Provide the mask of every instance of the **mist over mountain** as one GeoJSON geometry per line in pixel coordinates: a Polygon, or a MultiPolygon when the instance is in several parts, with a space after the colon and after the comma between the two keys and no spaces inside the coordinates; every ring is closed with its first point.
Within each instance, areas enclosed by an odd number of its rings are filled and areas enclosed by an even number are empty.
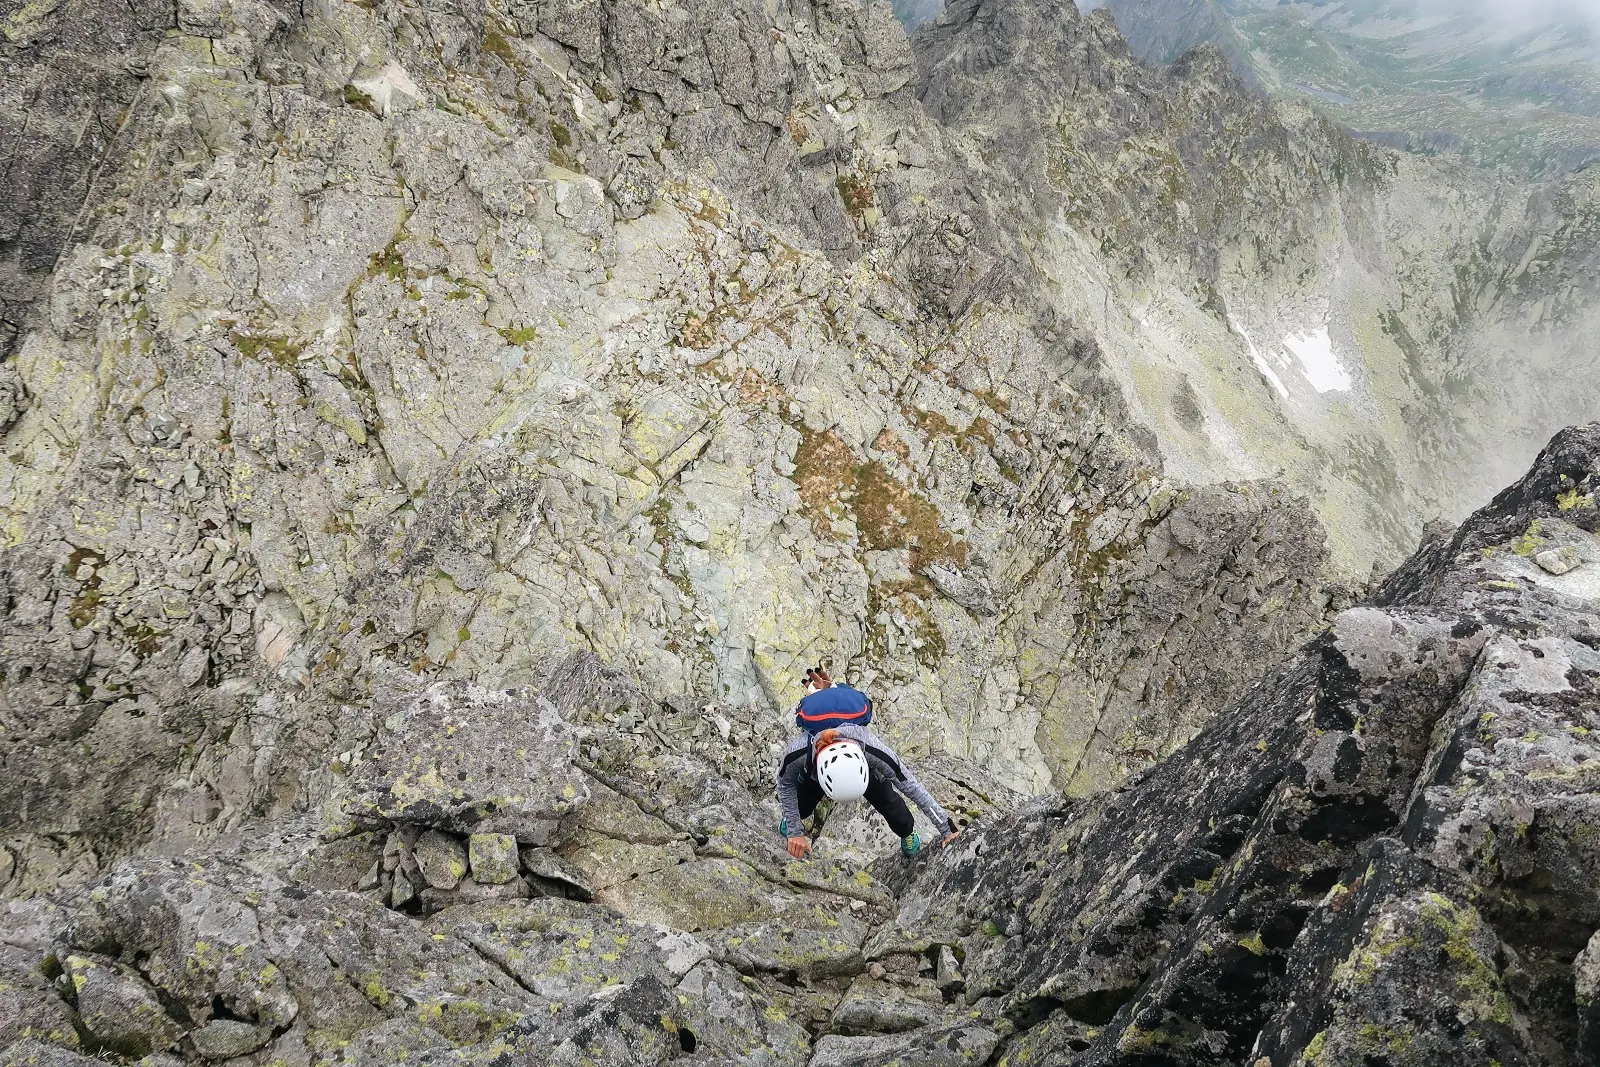
{"type": "Polygon", "coordinates": [[[1113,0],[1107,5],[1140,55],[1165,63],[1203,42],[1218,45],[1242,74],[1266,90],[1318,106],[1349,127],[1391,146],[1429,154],[1455,154],[1481,165],[1504,168],[1539,178],[1581,166],[1600,156],[1600,10],[1588,0],[1340,0],[1318,3],[1271,3],[1254,0],[1113,0]]]}

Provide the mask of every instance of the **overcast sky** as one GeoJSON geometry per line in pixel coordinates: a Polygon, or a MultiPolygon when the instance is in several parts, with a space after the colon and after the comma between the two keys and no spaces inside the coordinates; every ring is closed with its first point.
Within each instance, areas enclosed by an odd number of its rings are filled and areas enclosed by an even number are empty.
{"type": "MultiPolygon", "coordinates": [[[[1600,0],[1395,0],[1395,7],[1402,10],[1415,4],[1424,10],[1455,12],[1488,11],[1509,22],[1519,23],[1576,17],[1600,27],[1600,0]]],[[[1083,11],[1104,5],[1108,0],[1076,0],[1083,11]]]]}

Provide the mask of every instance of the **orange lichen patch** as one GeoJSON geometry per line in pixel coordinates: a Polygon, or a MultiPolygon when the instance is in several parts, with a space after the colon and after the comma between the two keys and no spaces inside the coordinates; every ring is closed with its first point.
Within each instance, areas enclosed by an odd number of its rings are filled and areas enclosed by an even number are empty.
{"type": "Polygon", "coordinates": [[[958,435],[958,445],[965,451],[970,451],[970,442],[976,441],[988,446],[993,446],[996,440],[994,430],[987,420],[980,417],[973,421],[965,431],[958,435]]]}
{"type": "Polygon", "coordinates": [[[320,677],[335,675],[345,658],[345,653],[337,648],[330,648],[317,662],[312,669],[313,676],[320,677]]]}
{"type": "Polygon", "coordinates": [[[728,217],[725,205],[717,203],[709,193],[702,192],[697,195],[698,205],[692,212],[696,219],[709,223],[716,227],[721,228],[728,217]]]}
{"type": "Polygon", "coordinates": [[[238,351],[247,358],[271,363],[287,369],[295,367],[304,346],[297,341],[276,335],[254,334],[237,330],[230,335],[230,339],[238,351]]]}
{"type": "Polygon", "coordinates": [[[781,387],[771,382],[754,369],[744,368],[732,376],[733,383],[738,387],[741,404],[749,406],[762,406],[769,400],[785,398],[787,394],[781,387]]]}
{"type": "Polygon", "coordinates": [[[795,456],[795,471],[793,477],[803,503],[812,514],[819,533],[824,533],[828,523],[845,516],[844,495],[854,490],[857,459],[847,444],[831,431],[816,432],[802,429],[802,440],[795,456]]]}
{"type": "Polygon", "coordinates": [[[1009,414],[1011,407],[1010,400],[990,390],[975,390],[971,394],[998,414],[1003,416],[1009,414]]]}
{"type": "Polygon", "coordinates": [[[716,331],[709,317],[703,317],[691,313],[679,333],[679,340],[683,346],[702,351],[712,346],[716,339],[716,331]]]}
{"type": "Polygon", "coordinates": [[[890,453],[897,456],[903,461],[909,461],[910,455],[910,447],[890,429],[885,428],[878,434],[873,443],[873,450],[890,453]]]}
{"type": "Polygon", "coordinates": [[[875,193],[870,179],[859,175],[845,174],[837,178],[835,184],[847,211],[853,216],[860,217],[866,210],[875,206],[875,193]]]}
{"type": "Polygon", "coordinates": [[[785,127],[795,145],[803,145],[809,137],[809,129],[797,113],[791,112],[785,119],[785,127]]]}
{"type": "Polygon", "coordinates": [[[949,563],[961,568],[967,561],[967,546],[950,535],[941,525],[939,511],[934,505],[891,474],[883,464],[872,460],[857,469],[857,489],[852,502],[864,545],[872,550],[909,549],[910,570],[918,574],[934,563],[949,563]]]}
{"type": "Polygon", "coordinates": [[[995,445],[996,435],[994,426],[981,416],[975,419],[964,430],[958,431],[941,413],[905,407],[901,410],[915,427],[928,439],[942,436],[952,438],[958,449],[969,457],[973,456],[976,442],[987,448],[995,445]]]}
{"type": "Polygon", "coordinates": [[[940,413],[918,409],[913,407],[902,407],[902,412],[913,425],[927,438],[938,436],[955,436],[956,432],[952,424],[940,413]]]}
{"type": "Polygon", "coordinates": [[[769,379],[754,368],[734,366],[729,366],[730,354],[725,354],[708,361],[697,368],[700,373],[707,374],[721,382],[735,386],[738,390],[740,406],[751,408],[764,407],[772,401],[783,401],[790,398],[790,393],[780,384],[769,379]]]}
{"type": "Polygon", "coordinates": [[[907,549],[912,572],[921,574],[930,564],[947,563],[960,567],[966,564],[968,547],[943,528],[937,507],[895,476],[881,461],[860,462],[848,445],[831,431],[804,431],[796,455],[794,480],[819,536],[830,536],[832,522],[852,517],[860,534],[862,546],[870,550],[907,549]]]}
{"type": "MultiPolygon", "coordinates": [[[[894,582],[874,583],[868,587],[867,614],[869,625],[865,634],[866,650],[872,658],[881,659],[890,654],[889,628],[878,620],[884,610],[898,613],[911,625],[912,653],[917,661],[934,670],[947,652],[945,637],[937,622],[927,609],[927,604],[936,594],[935,587],[925,577],[917,576],[909,583],[894,582]]],[[[904,638],[896,637],[897,643],[904,638]]]]}

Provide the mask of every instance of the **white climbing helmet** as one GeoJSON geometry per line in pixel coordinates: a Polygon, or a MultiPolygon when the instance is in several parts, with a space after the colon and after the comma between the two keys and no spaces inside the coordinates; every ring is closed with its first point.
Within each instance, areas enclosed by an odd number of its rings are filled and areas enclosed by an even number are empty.
{"type": "Polygon", "coordinates": [[[818,753],[816,763],[818,780],[825,794],[836,802],[853,801],[863,797],[868,787],[870,771],[863,749],[854,741],[840,740],[828,745],[818,753]]]}

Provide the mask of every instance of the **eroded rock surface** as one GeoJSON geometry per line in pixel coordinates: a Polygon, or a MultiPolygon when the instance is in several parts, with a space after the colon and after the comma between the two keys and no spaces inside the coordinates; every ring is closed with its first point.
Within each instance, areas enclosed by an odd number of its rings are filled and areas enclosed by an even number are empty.
{"type": "MultiPolygon", "coordinates": [[[[1035,257],[1014,192],[987,203],[972,184],[1016,162],[971,115],[981,93],[1080,71],[1065,128],[1015,131],[1020,158],[1065,135],[1052,197],[1124,132],[1181,144],[1202,177],[1233,174],[1207,147],[1253,152],[1239,188],[1266,197],[1296,158],[1383,165],[1326,125],[1251,105],[1242,129],[1193,128],[1204,101],[1238,92],[1204,57],[1159,76],[1133,63],[1110,26],[1066,8],[1033,47],[1013,47],[1044,5],[961,4],[912,50],[883,5],[860,0],[748,3],[181,0],[170,12],[41,1],[4,16],[6,71],[123,63],[62,116],[1,100],[8,183],[89,190],[0,223],[5,255],[0,472],[0,1053],[6,1063],[130,1062],[651,1064],[682,1057],[709,1063],[1334,1062],[1456,1045],[1503,1063],[1559,1059],[1594,1036],[1594,865],[1586,821],[1596,592],[1594,430],[1562,435],[1531,476],[1454,534],[1441,533],[1368,604],[1354,609],[1312,503],[1260,461],[1201,463],[1150,416],[1150,383],[1197,442],[1262,410],[1131,371],[1078,313],[1132,293],[1085,283],[1131,264],[1085,242],[1098,211],[1200,280],[1224,280],[1268,225],[1277,282],[1335,211],[1327,181],[1300,181],[1269,211],[1220,202],[1191,231],[1142,233],[1142,191],[1102,166],[1078,192],[1095,202],[1035,257]],[[820,811],[812,859],[782,851],[770,783],[799,669],[822,659],[875,693],[882,726],[969,835],[913,861],[862,811],[820,811]],[[1135,116],[1126,102],[1163,86],[1181,90],[1171,111],[1135,116]],[[1306,654],[1252,687],[1270,663],[1332,623],[1306,654]],[[37,110],[40,139],[13,135],[37,110]]],[[[1393,458],[1375,447],[1351,452],[1356,487],[1395,489],[1393,458]]],[[[1228,380],[1271,397],[1247,353],[1234,343],[1228,380]]],[[[1550,208],[1581,253],[1583,201],[1550,208]]]]}
{"type": "MultiPolygon", "coordinates": [[[[825,659],[893,708],[881,728],[910,755],[948,752],[986,766],[1012,790],[1090,792],[1177,748],[1263,668],[1347,602],[1305,498],[1256,474],[1176,477],[1128,411],[1091,335],[1052,311],[984,213],[969,212],[958,157],[918,99],[911,47],[883,5],[857,0],[782,5],[694,3],[665,12],[636,1],[451,4],[181,3],[130,44],[127,14],[84,4],[24,4],[31,29],[7,53],[56,78],[63,49],[113,48],[135,68],[113,151],[59,158],[61,188],[95,187],[74,211],[29,260],[50,262],[0,373],[0,541],[3,890],[16,897],[79,879],[153,841],[169,851],[323,803],[344,738],[372,735],[372,701],[417,677],[505,688],[539,683],[572,652],[596,653],[656,701],[723,707],[710,725],[761,769],[802,667],[825,659]]],[[[28,202],[32,170],[10,168],[7,204],[28,202]]]]}
{"type": "Polygon", "coordinates": [[[1600,772],[1600,599],[1524,563],[1550,526],[1570,541],[1591,538],[1600,521],[1590,495],[1600,483],[1600,424],[1559,434],[1527,477],[1391,578],[1370,605],[1349,609],[1299,657],[1265,680],[1183,752],[1113,792],[1079,804],[1042,801],[964,837],[902,894],[899,916],[869,939],[867,957],[960,946],[967,997],[992,1001],[1014,1027],[999,1063],[1137,1064],[1593,1063],[1587,947],[1600,919],[1600,853],[1595,846],[1595,775],[1600,772]]]}
{"type": "MultiPolygon", "coordinates": [[[[662,749],[610,721],[635,690],[594,665],[571,664],[546,695],[444,683],[382,701],[373,737],[348,739],[324,813],[280,824],[256,824],[176,858],[145,856],[122,863],[105,879],[14,908],[19,945],[0,950],[0,994],[11,1012],[0,1037],[8,1063],[65,1063],[76,1049],[130,1062],[166,1051],[190,1060],[273,1063],[516,1062],[543,1064],[654,1064],[693,1054],[695,1062],[805,1064],[845,998],[838,1062],[870,1062],[876,1050],[935,1051],[952,1063],[983,1062],[997,1037],[972,1023],[922,968],[871,968],[862,951],[871,930],[892,915],[894,892],[866,869],[887,852],[886,877],[905,878],[916,864],[893,853],[895,839],[864,811],[839,812],[817,828],[813,858],[793,863],[784,851],[770,781],[744,782],[736,758],[662,749]],[[491,743],[509,738],[527,743],[519,754],[491,743]],[[577,678],[611,682],[575,694],[577,678]]],[[[949,758],[928,779],[968,820],[994,808],[972,790],[988,776],[949,758]]]]}
{"type": "Polygon", "coordinates": [[[83,1052],[129,1061],[169,1051],[192,1062],[638,1064],[685,1062],[832,1065],[1131,1064],[1593,1063],[1594,942],[1600,923],[1593,775],[1600,766],[1600,600],[1525,561],[1550,538],[1576,545],[1600,532],[1600,425],[1560,434],[1524,481],[1419,556],[1172,757],[1097,798],[1022,800],[953,756],[928,762],[927,781],[969,823],[963,836],[909,860],[864,808],[820,817],[813,857],[795,862],[784,851],[769,781],[749,774],[738,747],[661,742],[688,715],[718,734],[719,708],[647,707],[638,686],[590,659],[560,665],[544,689],[495,690],[449,681],[378,700],[369,735],[346,737],[320,814],[253,825],[176,857],[140,855],[94,882],[11,907],[3,964],[7,1063],[68,1063],[83,1052]]]}

